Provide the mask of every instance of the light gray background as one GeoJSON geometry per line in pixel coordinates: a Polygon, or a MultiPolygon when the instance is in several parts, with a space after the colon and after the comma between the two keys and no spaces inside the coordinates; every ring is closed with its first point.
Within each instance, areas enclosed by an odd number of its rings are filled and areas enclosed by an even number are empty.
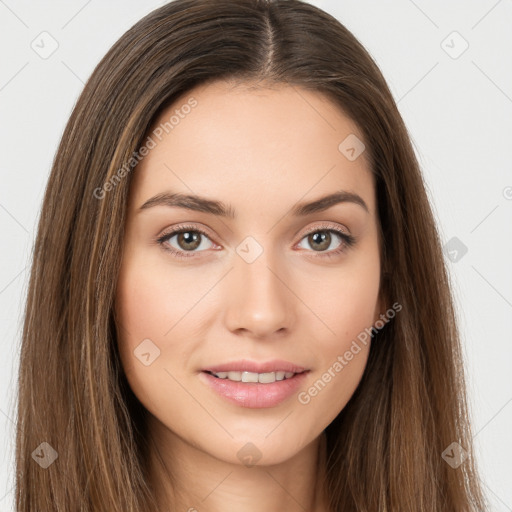
{"type": "MultiPolygon", "coordinates": [[[[422,167],[443,238],[457,302],[465,350],[474,423],[476,453],[493,511],[512,511],[512,342],[511,329],[512,307],[512,60],[512,0],[461,1],[344,1],[326,0],[310,2],[333,14],[354,33],[374,57],[386,77],[411,134],[422,167]],[[468,253],[460,252],[463,243],[468,253]]],[[[1,466],[0,471],[0,511],[13,510],[14,412],[21,323],[29,269],[29,258],[42,196],[57,145],[73,106],[93,68],[110,47],[137,20],[165,2],[134,0],[100,0],[36,1],[0,0],[0,136],[2,143],[0,202],[1,250],[0,287],[0,381],[2,388],[0,403],[1,466]],[[46,30],[59,43],[56,51],[44,60],[32,47],[46,30]]],[[[53,404],[38,404],[42,408],[51,408],[53,404]]]]}

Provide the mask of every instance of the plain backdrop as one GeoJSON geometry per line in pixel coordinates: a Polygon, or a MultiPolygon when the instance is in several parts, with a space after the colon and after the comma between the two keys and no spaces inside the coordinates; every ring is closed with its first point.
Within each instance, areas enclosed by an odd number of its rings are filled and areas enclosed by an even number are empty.
{"type": "MultiPolygon", "coordinates": [[[[442,237],[458,310],[466,360],[477,457],[492,511],[512,511],[512,270],[512,1],[504,0],[411,1],[327,0],[311,2],[337,17],[358,38],[376,60],[388,82],[408,128],[423,171],[442,237]]],[[[34,1],[0,0],[0,137],[3,147],[0,163],[0,215],[1,237],[0,297],[0,431],[1,447],[0,474],[0,512],[13,510],[15,404],[21,326],[29,269],[29,261],[42,197],[56,148],[73,106],[93,68],[113,44],[136,21],[165,2],[146,0],[61,0],[34,1]],[[56,50],[50,55],[42,55],[36,43],[45,37],[47,51],[56,50]]],[[[37,407],[51,409],[51,402],[37,407]]]]}

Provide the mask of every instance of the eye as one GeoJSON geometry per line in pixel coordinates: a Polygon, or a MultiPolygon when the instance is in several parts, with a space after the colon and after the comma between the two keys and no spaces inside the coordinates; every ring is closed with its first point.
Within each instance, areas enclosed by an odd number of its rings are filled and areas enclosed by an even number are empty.
{"type": "Polygon", "coordinates": [[[338,228],[333,228],[330,226],[321,226],[305,234],[298,247],[305,248],[303,244],[306,244],[313,249],[313,252],[326,253],[317,255],[320,257],[330,257],[339,254],[351,247],[355,244],[355,237],[346,233],[338,228]]]}
{"type": "MultiPolygon", "coordinates": [[[[178,258],[185,258],[194,257],[195,253],[204,251],[213,248],[217,249],[220,247],[212,242],[207,232],[195,226],[179,226],[159,236],[156,241],[163,249],[169,252],[178,258]]],[[[337,227],[333,228],[332,225],[323,225],[311,230],[304,235],[297,247],[304,249],[305,248],[302,244],[306,243],[314,250],[306,252],[318,253],[312,257],[333,257],[345,251],[354,245],[356,241],[354,236],[348,234],[337,227]]]]}
{"type": "Polygon", "coordinates": [[[163,234],[162,236],[158,237],[156,241],[166,250],[178,257],[186,258],[193,256],[195,252],[201,252],[214,246],[206,232],[194,226],[179,226],[171,231],[163,234]],[[209,240],[209,244],[204,242],[209,240]]]}

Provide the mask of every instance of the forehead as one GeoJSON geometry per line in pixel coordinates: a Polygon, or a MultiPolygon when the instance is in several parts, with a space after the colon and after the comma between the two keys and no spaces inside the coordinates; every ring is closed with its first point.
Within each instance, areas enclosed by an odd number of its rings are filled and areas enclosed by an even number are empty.
{"type": "Polygon", "coordinates": [[[336,105],[320,93],[285,84],[257,88],[220,81],[197,87],[185,93],[159,115],[148,133],[155,144],[134,171],[131,195],[138,206],[148,197],[169,190],[210,196],[230,202],[249,200],[270,207],[278,202],[293,204],[302,198],[315,197],[325,192],[341,189],[358,193],[363,196],[372,211],[374,207],[373,180],[364,151],[356,160],[349,160],[339,147],[347,138],[354,137],[362,141],[363,137],[357,125],[336,105]]]}

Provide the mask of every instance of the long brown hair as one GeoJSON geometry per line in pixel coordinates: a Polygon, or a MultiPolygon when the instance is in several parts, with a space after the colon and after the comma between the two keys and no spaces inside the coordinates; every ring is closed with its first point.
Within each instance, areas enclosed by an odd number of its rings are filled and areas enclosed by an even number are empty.
{"type": "Polygon", "coordinates": [[[134,512],[156,510],[154,495],[147,478],[145,411],[129,388],[118,357],[113,302],[120,263],[128,192],[137,152],[156,116],[177,98],[199,84],[224,79],[264,87],[277,83],[322,92],[360,126],[375,178],[380,226],[383,238],[382,289],[389,303],[400,302],[402,311],[374,337],[363,379],[348,404],[326,429],[327,455],[326,477],[331,511],[482,511],[486,507],[474,464],[459,336],[440,240],[411,141],[385,80],[366,50],[339,21],[316,7],[298,0],[176,0],[150,13],[126,32],[113,46],[97,66],[76,103],[55,156],[40,215],[25,313],[19,374],[16,456],[16,511],[84,511],[134,512]],[[452,444],[468,457],[457,467],[447,463],[441,454],[452,444]]]}

